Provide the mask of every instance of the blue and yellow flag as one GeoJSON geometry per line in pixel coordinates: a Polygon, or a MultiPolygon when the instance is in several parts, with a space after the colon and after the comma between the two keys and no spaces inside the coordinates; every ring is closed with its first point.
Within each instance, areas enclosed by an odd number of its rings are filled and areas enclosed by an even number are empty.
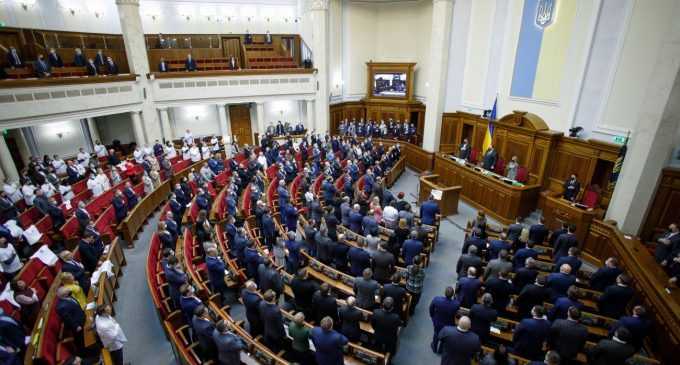
{"type": "Polygon", "coordinates": [[[619,153],[615,162],[610,179],[609,184],[609,191],[613,191],[616,185],[618,178],[620,174],[627,150],[627,145],[630,135],[629,131],[624,142],[624,143],[620,148],[619,153]]]}
{"type": "Polygon", "coordinates": [[[497,97],[496,97],[488,119],[489,119],[487,131],[484,138],[483,142],[482,151],[486,151],[492,143],[494,130],[494,126],[492,122],[496,120],[497,114],[497,97]]]}

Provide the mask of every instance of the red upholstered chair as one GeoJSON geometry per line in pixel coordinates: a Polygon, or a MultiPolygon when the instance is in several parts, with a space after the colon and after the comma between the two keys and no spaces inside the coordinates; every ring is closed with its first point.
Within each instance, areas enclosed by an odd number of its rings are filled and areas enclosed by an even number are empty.
{"type": "Polygon", "coordinates": [[[589,208],[595,208],[599,200],[600,195],[596,188],[592,186],[590,186],[583,192],[583,197],[581,201],[582,204],[587,206],[589,208]]]}
{"type": "Polygon", "coordinates": [[[504,176],[505,176],[505,165],[506,165],[504,160],[499,158],[496,163],[494,167],[494,172],[499,175],[504,176]]]}
{"type": "Polygon", "coordinates": [[[469,160],[471,163],[475,164],[478,162],[479,152],[477,149],[472,149],[470,153],[469,160]]]}
{"type": "Polygon", "coordinates": [[[528,172],[527,168],[523,166],[519,166],[518,169],[516,177],[516,179],[518,182],[525,183],[528,181],[528,172]]]}

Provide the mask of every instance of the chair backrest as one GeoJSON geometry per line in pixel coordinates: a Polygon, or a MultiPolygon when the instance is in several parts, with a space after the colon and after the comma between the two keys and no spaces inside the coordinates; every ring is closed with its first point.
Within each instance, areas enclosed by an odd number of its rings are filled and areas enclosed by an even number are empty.
{"type": "Polygon", "coordinates": [[[505,162],[503,159],[499,158],[496,163],[494,170],[495,173],[501,175],[505,176],[505,162]]]}
{"type": "Polygon", "coordinates": [[[599,193],[593,190],[588,189],[584,191],[583,197],[581,203],[585,205],[590,208],[595,208],[598,202],[599,198],[599,193]]]}
{"type": "Polygon", "coordinates": [[[479,154],[478,150],[473,148],[472,150],[471,148],[469,159],[471,163],[477,163],[479,154]]]}
{"type": "Polygon", "coordinates": [[[526,167],[520,166],[518,169],[516,177],[516,180],[522,183],[526,183],[528,180],[528,171],[526,167]]]}

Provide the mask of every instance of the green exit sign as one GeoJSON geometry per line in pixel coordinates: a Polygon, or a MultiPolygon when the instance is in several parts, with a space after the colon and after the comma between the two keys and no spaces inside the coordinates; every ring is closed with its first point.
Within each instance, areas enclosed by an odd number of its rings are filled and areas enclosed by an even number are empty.
{"type": "Polygon", "coordinates": [[[614,136],[613,138],[613,142],[619,144],[624,144],[626,137],[624,136],[614,136]]]}

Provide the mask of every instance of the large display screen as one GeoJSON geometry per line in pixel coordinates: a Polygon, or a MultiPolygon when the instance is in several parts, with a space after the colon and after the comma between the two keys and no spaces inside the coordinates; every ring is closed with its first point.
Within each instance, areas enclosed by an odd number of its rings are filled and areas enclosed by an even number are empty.
{"type": "Polygon", "coordinates": [[[381,72],[374,74],[373,96],[384,97],[406,97],[407,77],[406,73],[400,72],[381,72]]]}

